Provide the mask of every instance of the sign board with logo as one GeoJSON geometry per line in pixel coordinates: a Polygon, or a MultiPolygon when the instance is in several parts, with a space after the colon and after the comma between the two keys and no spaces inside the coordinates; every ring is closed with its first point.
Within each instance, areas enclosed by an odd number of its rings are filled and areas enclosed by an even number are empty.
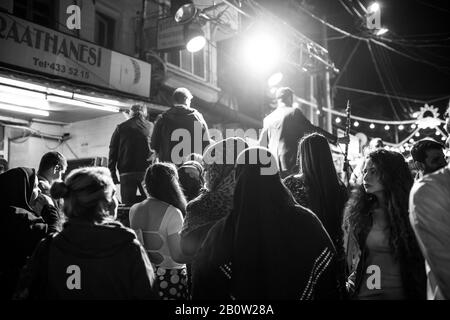
{"type": "Polygon", "coordinates": [[[159,20],[157,28],[157,49],[162,51],[167,50],[180,49],[184,47],[185,45],[184,31],[185,25],[176,23],[173,17],[168,17],[159,20]]]}
{"type": "Polygon", "coordinates": [[[119,53],[53,30],[18,18],[0,11],[0,62],[72,80],[76,80],[88,84],[99,86],[145,97],[150,97],[151,65],[147,63],[119,53]]]}

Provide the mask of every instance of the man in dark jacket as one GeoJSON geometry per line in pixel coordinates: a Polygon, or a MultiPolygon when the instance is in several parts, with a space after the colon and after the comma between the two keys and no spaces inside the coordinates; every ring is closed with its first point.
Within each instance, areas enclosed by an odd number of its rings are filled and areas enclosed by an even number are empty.
{"type": "Polygon", "coordinates": [[[196,110],[190,107],[191,101],[193,97],[189,90],[185,88],[177,88],[173,94],[173,107],[167,111],[158,116],[155,125],[155,129],[151,141],[151,147],[157,153],[158,161],[171,162],[177,165],[181,164],[186,156],[192,153],[197,153],[202,154],[205,149],[210,143],[210,138],[207,125],[202,115],[196,110]]]}
{"type": "Polygon", "coordinates": [[[151,150],[149,145],[150,139],[153,129],[153,124],[146,119],[147,112],[145,107],[141,105],[133,105],[131,108],[131,118],[124,122],[118,125],[112,136],[109,148],[109,166],[114,183],[118,185],[119,181],[117,176],[116,167],[120,175],[120,186],[122,203],[127,204],[132,204],[137,202],[136,192],[138,188],[141,195],[146,195],[141,184],[146,170],[150,163],[151,150]]]}
{"type": "Polygon", "coordinates": [[[269,149],[276,158],[282,177],[285,177],[294,172],[296,166],[298,142],[307,133],[317,132],[325,136],[329,142],[333,144],[340,143],[344,143],[348,142],[348,138],[338,138],[321,128],[313,125],[303,114],[299,108],[293,107],[294,96],[294,92],[288,87],[279,88],[276,94],[277,104],[277,108],[270,114],[264,118],[263,129],[260,139],[260,145],[269,149]]]}

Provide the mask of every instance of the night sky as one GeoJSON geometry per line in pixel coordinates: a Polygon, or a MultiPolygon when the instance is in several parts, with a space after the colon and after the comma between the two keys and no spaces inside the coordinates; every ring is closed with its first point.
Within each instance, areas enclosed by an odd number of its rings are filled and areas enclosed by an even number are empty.
{"type": "MultiPolygon", "coordinates": [[[[417,62],[372,43],[372,48],[374,56],[385,85],[385,90],[378,76],[366,42],[347,37],[327,27],[328,46],[331,59],[342,72],[337,85],[347,87],[389,94],[426,101],[439,108],[442,119],[450,97],[449,83],[450,77],[450,24],[448,23],[450,15],[450,6],[447,0],[426,1],[422,0],[381,0],[381,24],[390,30],[383,37],[387,39],[377,39],[396,50],[420,60],[426,61],[426,63],[417,62]],[[360,42],[359,47],[345,70],[342,69],[358,40],[360,42]]],[[[418,111],[423,104],[380,97],[352,92],[336,88],[334,100],[336,109],[344,109],[347,98],[351,101],[353,114],[365,117],[390,120],[402,120],[411,119],[413,111],[418,111]],[[393,109],[398,113],[398,119],[395,115],[393,109]]],[[[369,36],[357,26],[361,19],[350,14],[338,0],[310,0],[308,1],[297,1],[303,6],[307,6],[309,10],[339,28],[358,36],[365,37],[369,36]]],[[[275,10],[279,7],[278,13],[314,40],[323,43],[322,24],[307,16],[295,21],[292,14],[289,18],[289,1],[259,1],[275,10]]],[[[380,125],[378,130],[370,131],[366,123],[365,127],[360,127],[358,131],[366,132],[372,136],[379,135],[388,141],[393,141],[393,129],[386,133],[380,125]]],[[[351,0],[343,0],[344,3],[358,7],[356,2],[351,0]]],[[[362,4],[367,7],[373,2],[362,0],[362,4]]],[[[408,133],[406,131],[400,134],[400,138],[408,133]]],[[[336,84],[337,76],[330,83],[336,84]]]]}

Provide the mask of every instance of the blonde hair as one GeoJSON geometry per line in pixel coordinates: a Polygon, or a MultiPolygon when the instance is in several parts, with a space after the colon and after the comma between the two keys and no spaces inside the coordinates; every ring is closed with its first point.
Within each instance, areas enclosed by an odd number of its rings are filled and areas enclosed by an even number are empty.
{"type": "Polygon", "coordinates": [[[57,199],[64,198],[64,212],[68,219],[82,219],[91,222],[101,222],[110,216],[109,208],[114,202],[115,187],[108,169],[103,167],[86,167],[73,170],[63,182],[57,182],[53,183],[50,191],[53,198],[57,199]]]}

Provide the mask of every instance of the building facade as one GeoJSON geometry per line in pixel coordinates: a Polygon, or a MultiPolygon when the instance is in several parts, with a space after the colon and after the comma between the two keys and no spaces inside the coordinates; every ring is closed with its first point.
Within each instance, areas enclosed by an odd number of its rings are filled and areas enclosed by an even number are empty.
{"type": "MultiPolygon", "coordinates": [[[[268,73],[256,79],[239,59],[239,47],[245,34],[257,19],[269,21],[271,25],[283,25],[281,21],[254,1],[226,1],[196,0],[192,2],[199,10],[202,29],[208,41],[202,50],[192,53],[185,49],[186,26],[175,23],[173,17],[177,8],[189,1],[169,0],[150,1],[146,0],[8,0],[0,2],[0,137],[2,141],[0,155],[8,160],[11,167],[24,166],[37,167],[41,156],[49,150],[58,150],[70,159],[107,158],[110,137],[116,126],[127,118],[126,112],[133,103],[146,104],[151,119],[171,106],[170,95],[176,87],[188,87],[194,96],[193,106],[203,113],[209,126],[221,129],[231,128],[258,129],[262,126],[262,118],[271,110],[274,87],[267,85],[268,73]]],[[[316,72],[305,72],[307,62],[316,54],[311,49],[322,48],[293,29],[282,29],[281,34],[289,55],[279,67],[285,76],[278,86],[291,86],[297,94],[297,104],[314,124],[319,124],[319,113],[328,94],[316,72]]],[[[327,52],[321,56],[328,62],[327,52]]]]}

